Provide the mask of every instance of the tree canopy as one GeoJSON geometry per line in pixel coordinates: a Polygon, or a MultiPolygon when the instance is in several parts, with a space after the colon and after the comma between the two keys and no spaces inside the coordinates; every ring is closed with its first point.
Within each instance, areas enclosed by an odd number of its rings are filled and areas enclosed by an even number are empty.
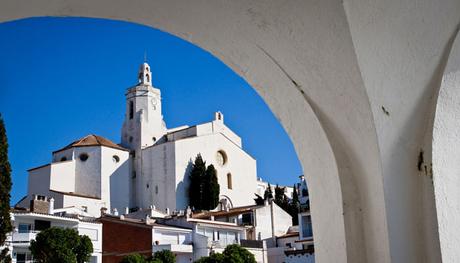
{"type": "Polygon", "coordinates": [[[68,228],[64,229],[55,227],[52,227],[37,234],[36,239],[31,241],[30,246],[30,250],[36,262],[43,263],[57,263],[61,262],[72,263],[83,263],[88,261],[93,251],[92,242],[87,235],[79,236],[77,230],[68,228]]]}
{"type": "MultiPolygon", "coordinates": [[[[10,214],[10,193],[12,185],[11,174],[11,168],[8,157],[8,144],[7,139],[6,130],[3,119],[0,114],[0,248],[4,245],[6,240],[7,234],[12,231],[12,228],[10,214]]],[[[8,252],[8,248],[4,248],[4,249],[0,251],[0,262],[10,262],[11,258],[8,252]]]]}
{"type": "Polygon", "coordinates": [[[153,256],[148,259],[144,256],[138,253],[131,254],[124,257],[123,258],[120,262],[121,263],[174,263],[176,262],[176,258],[174,254],[169,250],[164,250],[156,252],[155,252],[153,256]]]}
{"type": "Polygon", "coordinates": [[[161,251],[155,252],[152,258],[152,261],[149,262],[153,263],[174,263],[176,262],[176,258],[174,254],[169,250],[163,250],[161,251]]]}
{"type": "Polygon", "coordinates": [[[237,244],[227,245],[222,254],[220,253],[214,253],[207,257],[202,257],[194,263],[256,263],[254,255],[246,249],[237,244]]]}
{"type": "Polygon", "coordinates": [[[220,187],[218,183],[217,172],[212,164],[206,167],[206,162],[202,158],[200,154],[198,154],[192,167],[190,175],[189,198],[189,204],[192,209],[197,210],[211,210],[218,206],[220,191],[220,187]]]}

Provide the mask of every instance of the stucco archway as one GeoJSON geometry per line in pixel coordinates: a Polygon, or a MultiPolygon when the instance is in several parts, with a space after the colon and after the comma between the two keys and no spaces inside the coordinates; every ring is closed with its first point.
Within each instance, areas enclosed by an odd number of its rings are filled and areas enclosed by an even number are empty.
{"type": "Polygon", "coordinates": [[[460,221],[460,196],[459,192],[460,184],[460,179],[458,175],[460,171],[460,150],[457,146],[460,139],[460,133],[458,128],[460,112],[460,38],[457,33],[455,41],[450,52],[448,62],[444,71],[436,107],[436,112],[434,121],[432,147],[432,171],[434,187],[436,197],[437,219],[439,223],[439,228],[440,248],[442,252],[442,258],[443,262],[456,262],[460,257],[460,237],[459,239],[460,231],[458,225],[460,221]]]}
{"type": "Polygon", "coordinates": [[[204,48],[240,74],[262,96],[291,137],[311,187],[312,211],[317,258],[318,262],[418,262],[423,261],[436,262],[441,255],[436,247],[438,238],[436,222],[426,221],[426,217],[435,217],[435,211],[423,211],[424,207],[434,202],[431,185],[418,177],[416,164],[423,138],[426,121],[416,113],[430,104],[430,97],[436,84],[431,80],[439,75],[438,64],[442,63],[445,46],[459,21],[460,3],[455,0],[446,0],[433,6],[430,0],[380,1],[270,1],[249,3],[244,1],[207,1],[163,0],[114,3],[110,0],[94,1],[24,1],[2,0],[0,12],[0,21],[39,16],[81,16],[114,19],[139,23],[166,31],[204,48]],[[429,190],[419,191],[422,186],[429,190]]]}

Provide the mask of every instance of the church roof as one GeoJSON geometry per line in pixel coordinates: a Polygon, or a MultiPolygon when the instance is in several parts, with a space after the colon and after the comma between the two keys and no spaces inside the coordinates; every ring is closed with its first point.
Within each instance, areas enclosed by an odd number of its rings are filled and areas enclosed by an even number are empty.
{"type": "Polygon", "coordinates": [[[122,147],[103,137],[97,135],[91,134],[80,139],[75,141],[68,145],[54,152],[57,152],[65,150],[71,148],[75,147],[96,146],[103,146],[121,150],[128,151],[130,151],[127,149],[122,147]]]}

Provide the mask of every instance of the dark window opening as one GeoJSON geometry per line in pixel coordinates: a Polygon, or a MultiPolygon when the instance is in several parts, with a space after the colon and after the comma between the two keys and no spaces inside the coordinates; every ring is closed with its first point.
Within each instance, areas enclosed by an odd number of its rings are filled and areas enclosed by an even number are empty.
{"type": "Polygon", "coordinates": [[[40,231],[45,230],[51,227],[51,223],[50,221],[40,220],[35,220],[35,229],[36,231],[40,231]]]}
{"type": "Polygon", "coordinates": [[[87,155],[89,154],[83,153],[79,155],[79,159],[82,161],[86,161],[88,158],[89,156],[87,155]]]}
{"type": "Polygon", "coordinates": [[[130,101],[129,104],[129,119],[133,119],[134,111],[134,106],[132,101],[130,101]]]}
{"type": "Polygon", "coordinates": [[[233,189],[232,184],[232,177],[231,173],[228,173],[227,176],[227,188],[229,189],[233,189]]]}
{"type": "Polygon", "coordinates": [[[60,161],[62,162],[63,161],[67,161],[67,158],[65,156],[61,158],[60,161]]]}

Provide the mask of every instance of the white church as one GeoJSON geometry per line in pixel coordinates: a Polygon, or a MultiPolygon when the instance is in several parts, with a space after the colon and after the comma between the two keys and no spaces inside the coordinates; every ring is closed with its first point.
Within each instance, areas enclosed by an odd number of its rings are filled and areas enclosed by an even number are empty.
{"type": "Polygon", "coordinates": [[[160,90],[152,86],[152,74],[148,63],[143,63],[139,69],[137,85],[126,90],[126,112],[121,134],[121,144],[116,144],[100,136],[90,135],[75,141],[52,153],[52,162],[29,170],[28,195],[18,202],[17,207],[27,207],[32,199],[43,197],[52,197],[56,208],[72,208],[97,218],[103,209],[114,214],[153,207],[161,211],[185,210],[188,205],[188,197],[189,173],[196,156],[200,154],[207,165],[212,164],[216,167],[220,189],[220,203],[221,209],[253,204],[254,193],[260,192],[260,182],[257,178],[256,160],[243,150],[241,138],[224,124],[224,115],[220,112],[216,112],[213,121],[193,126],[183,126],[175,128],[168,128],[163,120],[161,94],[160,90]]]}

